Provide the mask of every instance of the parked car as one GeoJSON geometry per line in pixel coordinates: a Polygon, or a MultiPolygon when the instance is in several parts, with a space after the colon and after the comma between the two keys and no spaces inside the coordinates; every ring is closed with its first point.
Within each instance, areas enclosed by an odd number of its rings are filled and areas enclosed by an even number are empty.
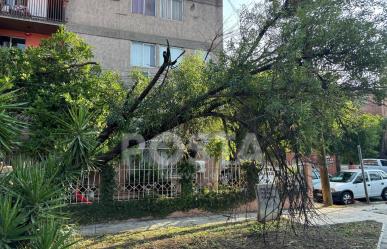
{"type": "MultiPolygon", "coordinates": [[[[319,186],[319,185],[321,182],[320,170],[316,168],[313,168],[312,171],[312,180],[313,188],[315,188],[315,186],[319,186]]],[[[327,176],[330,178],[333,176],[329,175],[327,176]]]]}
{"type": "Polygon", "coordinates": [[[363,162],[364,168],[378,170],[382,170],[386,172],[387,172],[387,160],[383,159],[363,159],[363,162]]]}
{"type": "MultiPolygon", "coordinates": [[[[345,170],[330,179],[330,184],[332,196],[334,202],[339,202],[345,204],[352,204],[355,199],[365,198],[366,197],[361,169],[356,169],[354,170],[345,170]]],[[[365,169],[365,173],[368,193],[370,197],[381,197],[385,200],[387,200],[387,173],[381,170],[365,169]]],[[[314,198],[318,201],[322,201],[322,191],[321,184],[317,184],[314,189],[314,198]]]]}
{"type": "Polygon", "coordinates": [[[321,178],[319,170],[318,170],[314,168],[313,167],[312,174],[312,178],[313,188],[319,184],[321,183],[321,178]]]}

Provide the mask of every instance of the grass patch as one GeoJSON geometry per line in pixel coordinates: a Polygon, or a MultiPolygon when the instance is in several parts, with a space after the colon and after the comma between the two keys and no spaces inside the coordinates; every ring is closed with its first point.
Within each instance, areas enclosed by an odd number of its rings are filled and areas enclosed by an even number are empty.
{"type": "Polygon", "coordinates": [[[221,224],[186,227],[172,227],[149,231],[142,231],[86,238],[79,244],[79,248],[98,249],[117,249],[132,248],[143,249],[158,248],[178,249],[182,248],[191,249],[210,249],[217,248],[221,249],[250,248],[281,248],[298,249],[311,248],[315,249],[344,248],[353,248],[372,249],[376,248],[382,225],[376,222],[369,221],[363,222],[316,227],[304,229],[303,227],[296,227],[294,232],[290,232],[289,227],[283,226],[268,232],[265,238],[257,231],[261,227],[255,222],[246,222],[230,224],[221,224]]]}

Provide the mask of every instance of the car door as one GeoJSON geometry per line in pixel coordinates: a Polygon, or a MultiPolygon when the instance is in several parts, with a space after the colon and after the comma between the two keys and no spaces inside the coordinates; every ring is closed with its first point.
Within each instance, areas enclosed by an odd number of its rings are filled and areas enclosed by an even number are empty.
{"type": "Polygon", "coordinates": [[[375,197],[380,196],[384,187],[384,182],[380,172],[376,171],[372,171],[368,172],[370,180],[369,185],[369,196],[371,197],[375,197]]]}
{"type": "MultiPolygon", "coordinates": [[[[360,198],[364,198],[365,196],[365,192],[363,180],[363,177],[361,173],[360,172],[353,182],[353,187],[352,191],[355,199],[360,198]]],[[[368,176],[366,173],[367,182],[369,182],[368,177],[368,176]]]]}

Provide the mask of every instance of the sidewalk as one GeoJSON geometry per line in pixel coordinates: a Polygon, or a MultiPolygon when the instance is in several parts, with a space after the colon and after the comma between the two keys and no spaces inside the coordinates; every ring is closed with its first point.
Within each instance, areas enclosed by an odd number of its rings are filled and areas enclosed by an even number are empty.
{"type": "Polygon", "coordinates": [[[257,215],[256,213],[242,213],[244,214],[229,215],[231,214],[212,215],[193,217],[171,218],[152,220],[129,220],[116,223],[97,224],[84,226],[80,226],[80,231],[81,235],[85,236],[89,236],[109,234],[113,234],[131,231],[146,230],[150,230],[173,226],[178,227],[192,226],[208,224],[227,223],[238,222],[248,220],[252,220],[256,219],[257,215]]]}
{"type": "MultiPolygon", "coordinates": [[[[230,214],[218,215],[211,215],[194,217],[172,218],[152,220],[130,220],[114,223],[99,224],[84,226],[80,226],[80,233],[85,236],[90,236],[119,233],[131,231],[145,230],[149,230],[172,226],[179,227],[232,222],[237,222],[256,219],[256,213],[242,213],[244,214],[228,215],[230,214]]],[[[314,219],[314,223],[318,225],[322,225],[343,223],[356,222],[370,220],[376,221],[384,224],[384,229],[382,232],[379,249],[387,249],[387,205],[384,203],[377,202],[369,205],[362,203],[346,206],[338,206],[330,208],[317,209],[320,216],[318,219],[314,219]]]]}
{"type": "Polygon", "coordinates": [[[354,205],[344,206],[332,208],[324,208],[319,211],[326,217],[321,220],[315,220],[316,223],[321,225],[326,224],[333,224],[364,221],[369,220],[378,222],[383,223],[383,227],[381,235],[378,249],[387,249],[387,207],[386,203],[382,202],[376,202],[369,205],[362,203],[354,205]]]}

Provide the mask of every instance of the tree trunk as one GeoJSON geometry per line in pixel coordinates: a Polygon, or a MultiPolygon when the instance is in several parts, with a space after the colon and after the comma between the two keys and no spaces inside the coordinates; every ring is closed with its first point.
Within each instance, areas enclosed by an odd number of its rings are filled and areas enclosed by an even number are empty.
{"type": "Polygon", "coordinates": [[[332,195],[331,195],[329,178],[328,171],[326,156],[325,141],[323,135],[322,136],[322,146],[320,156],[320,172],[321,182],[322,192],[323,196],[324,206],[328,207],[333,205],[332,195]]]}
{"type": "Polygon", "coordinates": [[[339,173],[341,172],[341,165],[340,158],[339,154],[335,154],[335,160],[336,168],[336,172],[339,173]]]}

